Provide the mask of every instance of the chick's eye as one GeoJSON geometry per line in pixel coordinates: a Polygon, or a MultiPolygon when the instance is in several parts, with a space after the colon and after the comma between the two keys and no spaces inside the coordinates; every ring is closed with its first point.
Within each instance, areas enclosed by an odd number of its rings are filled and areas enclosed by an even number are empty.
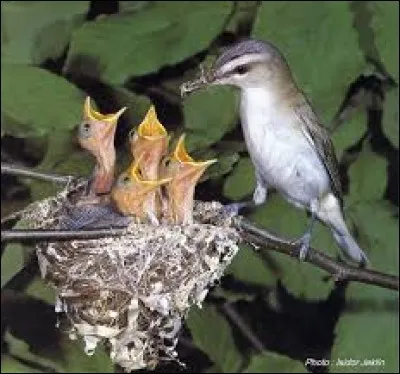
{"type": "Polygon", "coordinates": [[[91,134],[91,127],[90,123],[82,123],[79,127],[79,132],[80,136],[85,137],[89,137],[91,134]]]}
{"type": "Polygon", "coordinates": [[[238,66],[235,70],[235,74],[236,73],[240,75],[243,75],[247,73],[249,69],[248,68],[246,65],[240,65],[242,66],[238,66]]]}
{"type": "Polygon", "coordinates": [[[126,176],[122,176],[119,181],[121,185],[127,185],[130,181],[130,180],[129,176],[125,175],[126,176]]]}
{"type": "Polygon", "coordinates": [[[135,129],[133,129],[129,132],[128,136],[130,140],[133,140],[136,132],[135,133],[135,129]]]}

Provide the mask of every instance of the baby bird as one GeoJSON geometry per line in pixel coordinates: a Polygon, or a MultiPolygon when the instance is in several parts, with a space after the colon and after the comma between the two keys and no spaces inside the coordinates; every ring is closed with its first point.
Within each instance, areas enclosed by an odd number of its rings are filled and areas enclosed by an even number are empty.
{"type": "MultiPolygon", "coordinates": [[[[131,133],[130,138],[130,146],[132,155],[134,159],[141,159],[138,166],[143,177],[147,180],[158,181],[160,170],[160,164],[163,157],[167,155],[168,149],[169,137],[167,131],[158,119],[154,106],[151,106],[142,122],[138,127],[137,131],[131,133]]],[[[158,217],[161,213],[161,192],[160,188],[156,188],[149,194],[145,204],[148,211],[153,213],[153,217],[158,217]]]]}
{"type": "Polygon", "coordinates": [[[106,194],[110,192],[114,179],[114,174],[116,155],[114,144],[114,139],[117,123],[119,118],[127,108],[125,107],[115,113],[109,114],[102,114],[94,110],[91,106],[90,97],[86,97],[84,107],[83,120],[79,127],[78,134],[78,140],[81,146],[92,154],[96,160],[96,165],[94,169],[90,192],[97,195],[102,194],[106,194]]]}
{"type": "Polygon", "coordinates": [[[154,219],[153,212],[149,211],[147,206],[145,204],[149,195],[160,186],[170,182],[171,178],[167,178],[159,180],[149,180],[145,179],[140,175],[139,166],[142,162],[142,158],[137,158],[131,165],[128,170],[121,174],[117,180],[111,192],[111,198],[117,209],[120,213],[126,216],[131,215],[135,216],[141,222],[148,220],[152,223],[154,223],[154,219]]]}
{"type": "Polygon", "coordinates": [[[185,135],[183,134],[178,141],[167,168],[167,173],[172,179],[167,186],[168,204],[168,214],[171,221],[177,224],[189,224],[193,222],[192,212],[193,212],[195,186],[205,171],[209,166],[217,161],[216,159],[200,162],[196,162],[187,152],[184,143],[185,135]]]}

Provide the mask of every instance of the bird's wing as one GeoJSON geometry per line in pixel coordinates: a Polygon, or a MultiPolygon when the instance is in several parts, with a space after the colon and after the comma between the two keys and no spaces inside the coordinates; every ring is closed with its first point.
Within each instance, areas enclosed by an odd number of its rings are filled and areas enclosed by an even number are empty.
{"type": "Polygon", "coordinates": [[[303,132],[307,139],[316,150],[327,171],[330,178],[332,192],[339,199],[342,206],[343,200],[338,161],[336,157],[334,147],[329,134],[328,130],[321,125],[319,119],[306,99],[305,99],[295,106],[295,110],[297,117],[301,123],[303,132]]]}

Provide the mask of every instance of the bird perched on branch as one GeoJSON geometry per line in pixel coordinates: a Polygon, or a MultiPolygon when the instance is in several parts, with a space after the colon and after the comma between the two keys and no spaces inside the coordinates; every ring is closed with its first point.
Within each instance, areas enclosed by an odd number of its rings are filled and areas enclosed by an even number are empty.
{"type": "MultiPolygon", "coordinates": [[[[290,69],[285,59],[275,46],[270,43],[256,40],[244,40],[229,47],[216,59],[210,71],[202,75],[198,80],[184,84],[181,88],[182,94],[212,85],[230,85],[240,88],[241,94],[240,115],[245,141],[255,169],[257,183],[253,196],[252,207],[266,202],[268,189],[272,187],[281,193],[285,199],[297,207],[307,209],[311,214],[310,224],[303,236],[296,241],[300,246],[300,258],[305,259],[310,243],[312,228],[316,218],[330,227],[335,240],[350,258],[360,264],[367,263],[367,257],[350,234],[343,217],[341,184],[339,176],[338,165],[331,139],[328,132],[323,126],[304,95],[296,84],[290,69]]],[[[250,203],[236,203],[230,207],[237,211],[250,203]]]]}
{"type": "Polygon", "coordinates": [[[134,160],[128,170],[121,174],[117,180],[111,192],[111,199],[116,206],[119,212],[126,216],[134,216],[141,221],[149,220],[152,223],[158,223],[157,217],[154,216],[154,212],[149,210],[146,204],[149,195],[160,186],[169,182],[171,179],[167,178],[156,180],[148,180],[143,178],[139,169],[139,167],[143,159],[139,158],[134,160]]]}
{"type": "MultiPolygon", "coordinates": [[[[155,107],[152,105],[149,109],[145,117],[138,127],[137,131],[132,131],[130,135],[130,146],[132,155],[134,159],[140,159],[138,167],[144,179],[157,181],[159,179],[161,160],[167,155],[168,149],[169,137],[167,131],[157,118],[155,107]]],[[[149,193],[145,204],[148,211],[153,212],[153,216],[160,216],[162,208],[161,193],[160,187],[149,193]]]]}
{"type": "Polygon", "coordinates": [[[187,153],[184,143],[185,135],[182,135],[179,139],[167,166],[167,174],[171,179],[167,186],[168,208],[169,219],[174,223],[181,224],[187,224],[192,223],[193,219],[192,217],[195,187],[202,175],[209,166],[218,160],[214,159],[205,161],[194,161],[192,157],[187,153]]]}
{"type": "Polygon", "coordinates": [[[115,113],[109,114],[102,114],[98,112],[91,107],[90,97],[87,97],[84,105],[83,120],[79,127],[78,134],[78,140],[81,146],[92,154],[96,160],[96,165],[94,169],[91,187],[91,191],[95,194],[105,194],[110,192],[114,179],[114,174],[116,155],[114,144],[114,138],[118,120],[127,108],[125,107],[115,113]]]}

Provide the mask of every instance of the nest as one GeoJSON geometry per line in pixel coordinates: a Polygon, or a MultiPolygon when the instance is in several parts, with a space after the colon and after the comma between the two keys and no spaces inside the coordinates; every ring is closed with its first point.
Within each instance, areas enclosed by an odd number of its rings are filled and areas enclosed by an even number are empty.
{"type": "MultiPolygon", "coordinates": [[[[37,253],[42,277],[54,287],[57,295],[56,312],[65,313],[70,323],[70,338],[82,337],[86,354],[93,354],[98,343],[105,343],[112,361],[128,371],[144,368],[153,369],[162,360],[178,360],[176,348],[182,323],[190,308],[195,304],[200,307],[209,290],[221,276],[238,250],[239,234],[232,224],[232,218],[221,213],[221,204],[214,202],[196,202],[193,214],[195,223],[188,225],[177,225],[161,224],[157,226],[132,222],[126,227],[124,235],[93,240],[76,240],[64,242],[48,242],[37,245],[37,253]]],[[[70,192],[78,186],[69,186],[54,197],[34,204],[25,213],[25,218],[33,228],[57,228],[70,192]]]]}

